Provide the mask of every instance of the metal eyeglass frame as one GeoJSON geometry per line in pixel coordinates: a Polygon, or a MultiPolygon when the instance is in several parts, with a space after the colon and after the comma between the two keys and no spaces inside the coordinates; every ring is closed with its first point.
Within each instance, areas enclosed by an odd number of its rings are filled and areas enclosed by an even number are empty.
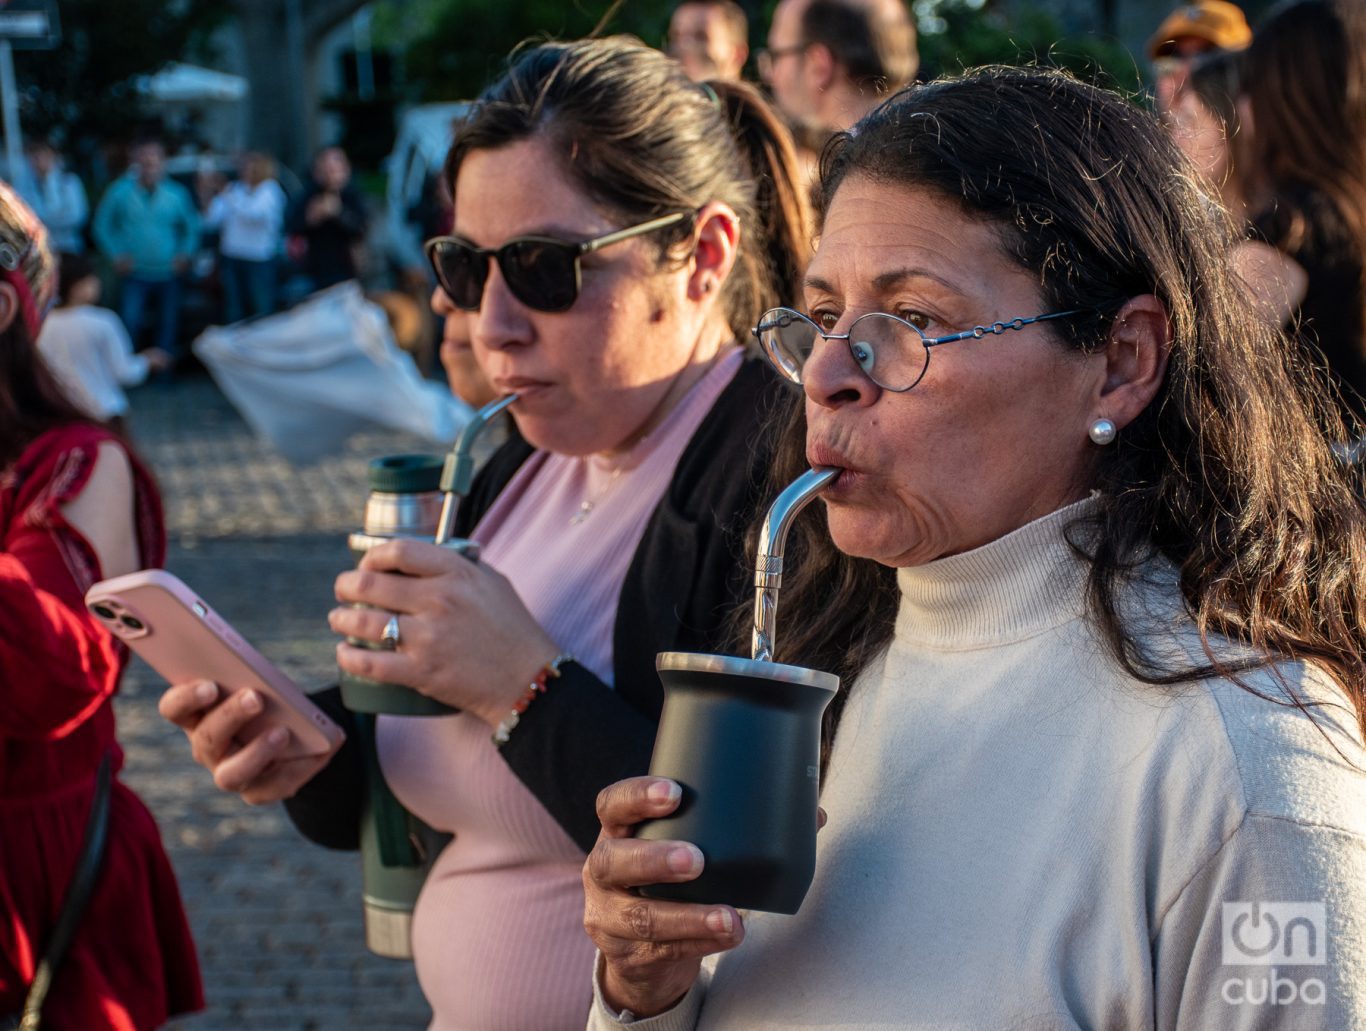
{"type": "Polygon", "coordinates": [[[460,304],[445,283],[435,251],[443,243],[452,243],[462,247],[484,262],[484,275],[480,285],[480,302],[487,284],[489,258],[497,261],[511,292],[521,302],[534,310],[546,312],[558,312],[568,310],[576,301],[581,290],[582,272],[580,262],[582,257],[615,243],[673,225],[691,216],[692,212],[676,212],[580,242],[567,241],[550,237],[532,235],[513,238],[497,248],[479,248],[464,238],[453,235],[445,235],[432,238],[425,242],[423,248],[439,284],[450,299],[461,310],[473,312],[479,310],[479,304],[467,309],[460,304]],[[503,256],[510,248],[527,243],[549,245],[571,255],[574,285],[571,299],[565,305],[549,307],[538,304],[523,296],[508,278],[503,263],[503,256]]]}
{"type": "Polygon", "coordinates": [[[843,340],[855,363],[867,378],[880,388],[891,392],[904,393],[914,388],[923,378],[929,366],[930,348],[969,339],[981,339],[988,335],[1000,335],[1009,330],[1018,330],[1035,323],[1082,314],[1086,309],[1076,309],[980,325],[958,333],[937,337],[929,337],[917,326],[905,319],[885,312],[868,312],[856,318],[846,333],[827,333],[810,317],[794,309],[781,307],[767,310],[759,323],[751,330],[772,365],[785,377],[798,384],[802,383],[801,368],[793,370],[790,362],[776,355],[765,338],[765,330],[776,330],[783,327],[769,321],[772,316],[793,317],[807,323],[817,335],[826,340],[843,340]],[[852,338],[856,325],[867,318],[886,318],[901,324],[918,336],[925,351],[925,360],[916,379],[906,387],[885,386],[865,370],[853,351],[854,344],[852,338]]]}

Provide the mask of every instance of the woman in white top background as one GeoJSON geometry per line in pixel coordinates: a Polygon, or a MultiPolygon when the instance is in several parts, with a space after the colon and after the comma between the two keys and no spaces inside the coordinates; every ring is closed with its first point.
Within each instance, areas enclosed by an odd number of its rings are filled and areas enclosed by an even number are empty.
{"type": "Polygon", "coordinates": [[[240,179],[226,187],[209,205],[204,222],[220,231],[220,254],[219,273],[224,295],[224,318],[228,324],[250,316],[268,315],[274,312],[276,304],[276,259],[281,249],[286,197],[275,177],[275,164],[272,158],[258,151],[244,155],[240,179]]]}
{"type": "Polygon", "coordinates": [[[143,383],[148,374],[168,367],[173,359],[166,352],[154,347],[134,354],[133,344],[121,319],[111,310],[98,305],[103,288],[91,262],[83,254],[60,254],[59,279],[59,302],[42,325],[37,344],[42,357],[72,401],[91,418],[119,429],[130,404],[123,388],[143,383]]]}

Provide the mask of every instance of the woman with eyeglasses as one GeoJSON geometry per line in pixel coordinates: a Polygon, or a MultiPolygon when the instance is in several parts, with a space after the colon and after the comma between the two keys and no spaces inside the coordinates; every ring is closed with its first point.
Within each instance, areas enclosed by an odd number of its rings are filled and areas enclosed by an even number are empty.
{"type": "Polygon", "coordinates": [[[57,290],[58,267],[45,228],[7,184],[0,183],[0,1026],[88,1031],[147,1031],[204,1006],[195,950],[172,869],[153,816],[118,776],[124,757],[115,737],[114,697],[128,656],[127,649],[86,610],[83,595],[97,581],[161,563],[166,549],[160,502],[153,480],[122,439],[84,412],[67,396],[36,345],[41,326],[57,290]]]}
{"type": "MultiPolygon", "coordinates": [[[[433,828],[456,835],[436,862],[417,905],[412,941],[420,980],[434,1010],[433,1028],[581,1028],[589,1012],[593,947],[582,930],[582,862],[597,835],[596,795],[607,783],[647,770],[663,695],[653,664],[658,651],[726,648],[729,614],[746,592],[742,537],[755,512],[770,450],[760,430],[765,417],[796,397],[744,343],[763,310],[796,297],[811,234],[789,139],[755,89],[742,84],[693,85],[673,60],[630,40],[543,44],[522,52],[459,128],[445,170],[454,198],[453,232],[426,245],[440,285],[432,303],[455,333],[468,334],[481,369],[499,393],[512,394],[517,437],[493,456],[461,508],[456,533],[482,543],[479,564],[420,541],[385,544],[337,580],[331,626],[338,633],[393,645],[388,652],[339,645],[338,662],[348,672],[407,685],[460,709],[460,715],[432,719],[379,718],[378,739],[384,774],[401,803],[433,828]]],[[[260,802],[292,794],[290,812],[309,835],[328,844],[356,847],[354,769],[344,751],[317,777],[316,765],[276,765],[264,740],[225,750],[248,715],[232,703],[204,709],[187,685],[168,694],[162,709],[187,728],[219,784],[260,802]]]]}
{"type": "Polygon", "coordinates": [[[821,242],[806,274],[803,307],[765,312],[757,331],[777,367],[806,390],[805,419],[791,422],[773,476],[782,485],[808,463],[843,470],[822,496],[829,540],[816,520],[786,549],[776,660],[838,672],[844,685],[828,709],[815,880],[795,917],[643,898],[636,887],[696,878],[707,858],[691,843],[633,839],[633,827],[679,805],[679,785],[646,776],[610,786],[598,801],[604,830],[585,867],[587,925],[601,952],[592,1028],[704,1029],[873,1028],[1341,1028],[1366,1026],[1366,990],[1356,958],[1366,952],[1366,604],[1366,516],[1321,427],[1337,419],[1329,398],[1248,306],[1227,262],[1227,216],[1205,201],[1158,122],[1121,98],[1044,69],[989,69],[908,89],[837,138],[823,158],[821,242]],[[846,608],[862,615],[855,632],[826,622],[846,608]]]}

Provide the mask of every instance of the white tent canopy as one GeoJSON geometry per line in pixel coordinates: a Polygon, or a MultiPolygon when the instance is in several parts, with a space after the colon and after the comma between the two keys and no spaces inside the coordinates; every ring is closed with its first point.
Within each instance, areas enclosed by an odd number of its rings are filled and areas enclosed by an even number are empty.
{"type": "Polygon", "coordinates": [[[249,91],[248,81],[243,77],[183,63],[171,62],[155,75],[139,77],[136,82],[137,91],[156,101],[174,103],[232,102],[245,98],[249,91]]]}

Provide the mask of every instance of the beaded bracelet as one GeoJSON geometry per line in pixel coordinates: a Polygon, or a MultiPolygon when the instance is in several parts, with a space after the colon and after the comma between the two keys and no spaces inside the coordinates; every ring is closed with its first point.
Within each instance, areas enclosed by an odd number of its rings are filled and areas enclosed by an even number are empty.
{"type": "Polygon", "coordinates": [[[492,739],[496,746],[501,746],[507,743],[513,730],[518,726],[521,717],[538,696],[547,693],[549,680],[560,677],[560,667],[565,663],[572,661],[572,656],[562,652],[543,667],[536,675],[524,693],[494,731],[492,739]]]}

